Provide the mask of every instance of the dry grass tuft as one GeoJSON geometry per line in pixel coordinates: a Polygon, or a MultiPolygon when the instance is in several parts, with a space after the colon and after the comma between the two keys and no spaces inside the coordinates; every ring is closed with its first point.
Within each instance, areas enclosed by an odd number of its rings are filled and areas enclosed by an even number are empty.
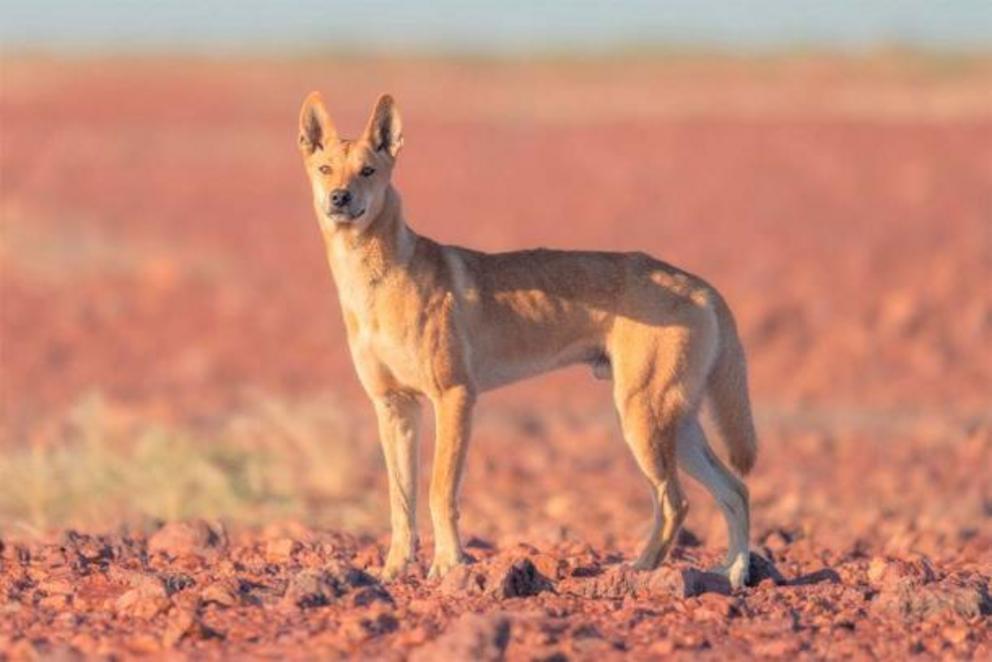
{"type": "Polygon", "coordinates": [[[195,428],[144,424],[108,405],[99,395],[89,395],[68,412],[55,438],[15,447],[0,458],[0,528],[4,532],[39,533],[53,527],[105,528],[109,521],[141,526],[156,519],[173,520],[193,517],[230,518],[249,524],[284,518],[295,518],[330,527],[364,528],[383,517],[384,502],[375,486],[381,461],[372,437],[359,444],[358,427],[329,396],[297,402],[261,398],[222,420],[195,428]]]}

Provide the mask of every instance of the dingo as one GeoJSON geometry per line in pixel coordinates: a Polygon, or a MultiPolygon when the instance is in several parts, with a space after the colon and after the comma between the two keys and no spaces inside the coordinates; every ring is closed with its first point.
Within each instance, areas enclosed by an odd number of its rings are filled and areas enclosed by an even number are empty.
{"type": "Polygon", "coordinates": [[[569,364],[588,363],[596,377],[611,380],[624,438],[650,484],[655,506],[653,529],[634,567],[651,570],[664,560],[689,509],[675,467],[701,482],[718,502],[728,525],[729,550],[721,569],[736,588],[746,583],[749,559],[749,498],[747,488],[713,453],[696,418],[701,400],[707,394],[733,467],[745,475],[756,459],[756,441],[749,401],[744,353],[730,310],[715,289],[697,277],[641,253],[535,250],[492,254],[441,244],[416,234],[406,223],[391,175],[404,138],[401,119],[391,96],[380,96],[361,139],[340,139],[318,92],[304,101],[299,121],[299,145],[312,188],[313,203],[341,304],[350,351],[361,383],[375,407],[388,474],[392,537],[382,576],[391,580],[416,556],[417,435],[421,396],[432,401],[438,434],[428,500],[436,541],[429,577],[438,577],[465,560],[457,529],[457,493],[468,442],[473,405],[481,392],[569,364]]]}

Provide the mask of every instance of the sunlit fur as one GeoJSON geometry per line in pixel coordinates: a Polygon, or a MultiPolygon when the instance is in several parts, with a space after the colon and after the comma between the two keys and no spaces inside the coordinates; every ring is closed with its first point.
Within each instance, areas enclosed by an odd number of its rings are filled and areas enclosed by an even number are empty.
{"type": "Polygon", "coordinates": [[[313,192],[313,201],[342,308],[350,349],[360,381],[375,407],[389,478],[392,539],[382,576],[392,579],[414,558],[416,546],[417,436],[422,399],[432,402],[436,423],[436,448],[429,495],[436,547],[430,576],[441,576],[464,559],[457,529],[457,494],[470,432],[472,407],[481,392],[570,364],[588,363],[597,377],[611,380],[623,435],[649,483],[655,507],[653,530],[634,566],[651,570],[665,559],[689,510],[676,470],[678,464],[717,499],[728,523],[729,550],[723,569],[736,587],[747,581],[749,511],[747,487],[713,454],[696,419],[701,401],[708,396],[732,466],[744,475],[756,459],[756,443],[749,402],[744,354],[730,310],[715,289],[697,277],[642,253],[536,250],[491,254],[437,243],[414,232],[407,224],[391,176],[404,135],[396,105],[388,95],[379,99],[363,135],[356,140],[340,139],[318,93],[307,97],[300,114],[300,147],[313,192]],[[353,201],[336,214],[329,197],[334,190],[348,190],[353,201]]]}

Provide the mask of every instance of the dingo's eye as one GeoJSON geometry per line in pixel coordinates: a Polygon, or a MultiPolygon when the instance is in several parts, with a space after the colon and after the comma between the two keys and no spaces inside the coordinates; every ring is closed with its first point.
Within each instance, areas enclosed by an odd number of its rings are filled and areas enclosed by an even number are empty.
{"type": "Polygon", "coordinates": [[[375,169],[370,166],[365,165],[360,171],[360,175],[364,177],[368,177],[375,173],[375,169]]]}
{"type": "Polygon", "coordinates": [[[325,175],[329,175],[332,171],[331,167],[328,165],[322,165],[318,168],[320,172],[325,175]]]}

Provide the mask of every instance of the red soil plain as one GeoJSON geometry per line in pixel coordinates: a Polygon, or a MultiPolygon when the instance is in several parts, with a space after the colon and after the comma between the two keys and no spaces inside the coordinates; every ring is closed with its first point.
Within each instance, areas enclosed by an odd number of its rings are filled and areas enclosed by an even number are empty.
{"type": "MultiPolygon", "coordinates": [[[[862,58],[688,58],[518,62],[407,60],[6,59],[3,64],[0,251],[2,387],[0,422],[0,657],[15,659],[135,656],[448,659],[992,658],[992,60],[881,55],[862,58]],[[295,143],[297,109],[310,89],[322,90],[343,134],[358,134],[377,93],[391,91],[404,114],[407,140],[395,175],[411,227],[438,240],[491,251],[538,246],[645,251],[706,277],[725,294],[736,314],[748,354],[761,449],[751,486],[754,557],[751,586],[735,591],[705,569],[720,559],[725,542],[722,518],[709,496],[687,480],[691,510],[679,547],[656,573],[629,570],[651,515],[647,490],[620,437],[606,386],[579,367],[489,394],[480,401],[462,496],[461,532],[475,561],[438,582],[425,579],[432,538],[422,512],[421,564],[393,583],[376,581],[389,531],[385,478],[369,406],[357,386],[295,143]]],[[[428,476],[432,429],[426,422],[422,448],[428,476]]]]}

